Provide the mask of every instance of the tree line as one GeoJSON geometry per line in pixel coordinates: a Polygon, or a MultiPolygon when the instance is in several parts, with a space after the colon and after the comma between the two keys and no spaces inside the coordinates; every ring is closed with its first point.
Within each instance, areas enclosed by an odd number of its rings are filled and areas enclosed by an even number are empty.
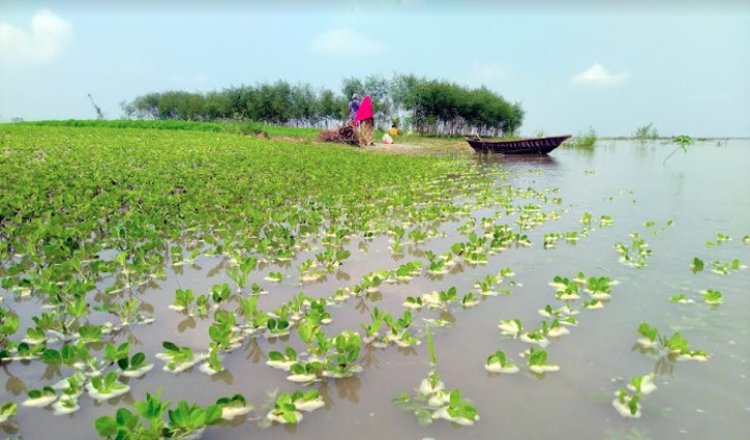
{"type": "Polygon", "coordinates": [[[430,79],[409,75],[396,74],[390,80],[380,76],[344,79],[339,94],[329,89],[317,89],[306,83],[294,84],[281,80],[275,82],[226,88],[220,91],[201,92],[171,91],[149,93],[122,104],[126,118],[208,121],[233,120],[249,120],[272,124],[304,127],[329,126],[339,124],[348,119],[348,102],[353,93],[371,95],[377,125],[384,128],[396,121],[400,127],[408,127],[421,134],[444,135],[465,135],[476,133],[485,136],[490,135],[513,134],[522,124],[524,112],[519,103],[510,103],[500,95],[485,87],[471,88],[447,81],[430,79]]]}

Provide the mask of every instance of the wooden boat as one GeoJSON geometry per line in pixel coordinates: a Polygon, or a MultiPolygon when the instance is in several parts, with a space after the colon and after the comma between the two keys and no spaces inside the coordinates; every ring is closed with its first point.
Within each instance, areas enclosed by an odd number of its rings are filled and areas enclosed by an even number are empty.
{"type": "Polygon", "coordinates": [[[506,154],[530,154],[543,155],[547,154],[559,146],[572,135],[563,135],[561,136],[556,136],[510,140],[505,141],[483,140],[480,138],[466,138],[466,140],[477,153],[488,153],[492,152],[506,154]]]}

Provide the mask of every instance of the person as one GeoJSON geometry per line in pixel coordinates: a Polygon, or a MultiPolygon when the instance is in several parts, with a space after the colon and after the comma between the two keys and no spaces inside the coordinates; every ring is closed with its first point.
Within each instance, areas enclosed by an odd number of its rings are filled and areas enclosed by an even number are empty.
{"type": "Polygon", "coordinates": [[[365,95],[357,111],[355,118],[355,124],[357,124],[359,128],[359,140],[361,146],[374,145],[373,139],[374,129],[374,114],[371,99],[369,95],[365,95]]]}
{"type": "Polygon", "coordinates": [[[359,109],[360,105],[359,98],[358,94],[354,93],[352,96],[352,99],[349,104],[350,120],[353,124],[355,120],[357,112],[359,109]]]}
{"type": "Polygon", "coordinates": [[[389,133],[391,137],[395,137],[399,135],[399,131],[395,123],[392,123],[389,133]]]}

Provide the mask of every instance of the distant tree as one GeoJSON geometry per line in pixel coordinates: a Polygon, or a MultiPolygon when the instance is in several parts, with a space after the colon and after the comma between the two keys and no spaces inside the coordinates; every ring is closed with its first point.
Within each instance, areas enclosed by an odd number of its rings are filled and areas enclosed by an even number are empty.
{"type": "Polygon", "coordinates": [[[95,102],[91,93],[88,93],[87,95],[97,115],[97,119],[100,120],[104,119],[104,116],[101,109],[95,102]]]}

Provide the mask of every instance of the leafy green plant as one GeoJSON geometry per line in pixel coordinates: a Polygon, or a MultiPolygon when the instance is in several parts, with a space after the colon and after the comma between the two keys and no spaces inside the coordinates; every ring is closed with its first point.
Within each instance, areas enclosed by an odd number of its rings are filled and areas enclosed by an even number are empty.
{"type": "Polygon", "coordinates": [[[3,403],[0,407],[0,424],[2,424],[9,420],[15,415],[17,407],[16,403],[12,401],[3,403]]]}
{"type": "Polygon", "coordinates": [[[705,303],[712,305],[717,305],[722,303],[722,294],[720,291],[712,289],[707,289],[700,292],[702,296],[705,303]]]}
{"type": "Polygon", "coordinates": [[[642,126],[637,127],[633,133],[633,138],[642,143],[651,140],[657,140],[659,137],[657,129],[654,127],[653,123],[649,123],[649,124],[642,126]]]}
{"type": "Polygon", "coordinates": [[[518,367],[512,362],[508,360],[504,352],[499,350],[494,353],[490,355],[487,359],[485,363],[485,369],[490,372],[497,373],[514,373],[518,372],[518,367]]]}
{"type": "Polygon", "coordinates": [[[672,138],[673,139],[669,142],[678,146],[664,159],[663,164],[677,152],[681,150],[684,152],[687,152],[687,148],[695,142],[690,136],[686,135],[680,135],[672,138]]]}

